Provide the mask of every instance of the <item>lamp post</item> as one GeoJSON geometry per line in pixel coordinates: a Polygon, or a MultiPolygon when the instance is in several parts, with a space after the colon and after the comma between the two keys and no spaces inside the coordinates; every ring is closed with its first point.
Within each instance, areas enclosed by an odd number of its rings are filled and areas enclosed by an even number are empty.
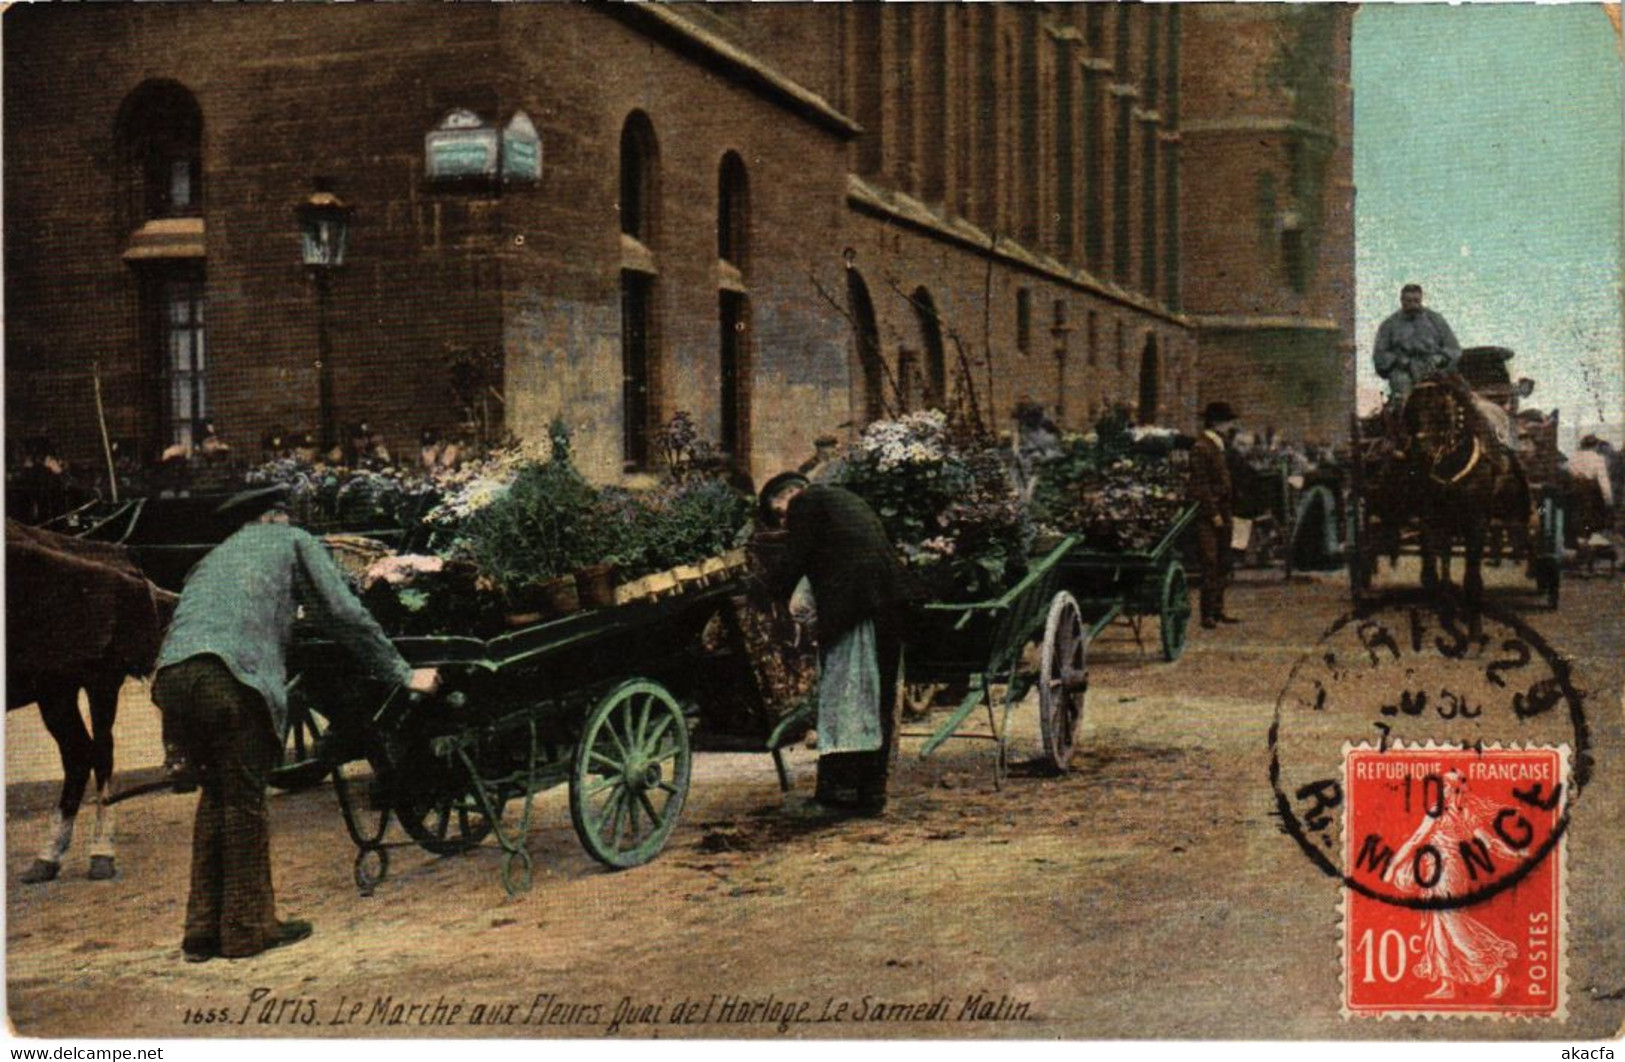
{"type": "Polygon", "coordinates": [[[332,192],[326,178],[316,178],[314,191],[295,209],[301,232],[302,261],[316,288],[318,301],[318,377],[321,444],[324,454],[337,444],[339,435],[334,393],[334,376],[328,323],[332,273],[343,264],[353,208],[332,192]]]}

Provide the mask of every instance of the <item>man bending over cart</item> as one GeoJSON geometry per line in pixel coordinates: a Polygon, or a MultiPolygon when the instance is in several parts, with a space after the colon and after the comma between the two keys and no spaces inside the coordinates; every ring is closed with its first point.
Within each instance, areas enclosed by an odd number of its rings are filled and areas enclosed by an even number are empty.
{"type": "Polygon", "coordinates": [[[309,922],[276,920],[270,864],[269,821],[265,795],[268,774],[278,761],[287,719],[285,656],[298,599],[338,639],[348,645],[372,675],[426,694],[440,686],[436,669],[412,669],[349,589],[323,545],[306,531],[288,526],[282,487],[240,494],[217,511],[244,519],[246,525],[210,552],[188,576],[158,660],[152,698],[163,712],[166,737],[176,740],[198,775],[201,791],[194,829],[191,881],[182,948],[186,961],[247,957],[306,938],[312,933],[309,922]]]}
{"type": "Polygon", "coordinates": [[[759,498],[763,525],[787,527],[788,541],[783,563],[770,576],[772,591],[787,600],[801,579],[808,578],[816,605],[820,660],[818,703],[818,774],[815,800],[819,810],[841,814],[878,815],[883,811],[895,726],[896,692],[901,659],[903,611],[913,594],[910,580],[896,556],[879,517],[863,499],[840,487],[812,484],[797,472],[777,475],[764,486],[759,498]]]}

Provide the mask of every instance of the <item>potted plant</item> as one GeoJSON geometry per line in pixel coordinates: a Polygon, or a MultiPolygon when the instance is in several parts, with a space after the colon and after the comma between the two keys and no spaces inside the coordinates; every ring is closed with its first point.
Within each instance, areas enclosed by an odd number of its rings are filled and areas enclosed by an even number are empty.
{"type": "Polygon", "coordinates": [[[554,616],[570,614],[580,607],[574,575],[590,548],[592,519],[597,494],[571,465],[566,435],[555,425],[553,454],[545,461],[522,463],[509,486],[466,520],[462,533],[466,550],[479,569],[501,588],[515,612],[524,616],[538,604],[554,616]]]}

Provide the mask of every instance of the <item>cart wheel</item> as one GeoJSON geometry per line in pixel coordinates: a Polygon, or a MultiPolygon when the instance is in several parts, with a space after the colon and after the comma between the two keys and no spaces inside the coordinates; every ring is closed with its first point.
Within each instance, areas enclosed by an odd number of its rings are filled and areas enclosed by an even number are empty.
{"type": "Polygon", "coordinates": [[[1356,495],[1351,498],[1348,508],[1346,556],[1352,596],[1358,599],[1370,591],[1375,562],[1375,544],[1371,542],[1370,528],[1365,524],[1366,514],[1364,499],[1356,495]]]}
{"type": "MultiPolygon", "coordinates": [[[[406,833],[422,848],[436,855],[454,855],[476,847],[492,832],[492,825],[472,784],[446,787],[415,788],[419,783],[414,780],[398,784],[393,808],[406,833]]],[[[493,801],[499,816],[505,799],[498,795],[493,801]]]]}
{"type": "Polygon", "coordinates": [[[325,715],[311,707],[306,697],[296,694],[289,699],[287,733],[284,743],[282,764],[270,772],[268,779],[270,785],[283,791],[294,792],[309,789],[320,783],[328,774],[330,767],[320,756],[321,744],[331,726],[325,715]]]}
{"type": "Polygon", "coordinates": [[[659,683],[633,678],[606,694],[587,719],[577,750],[570,780],[570,810],[576,833],[589,854],[611,868],[622,869],[645,864],[661,851],[674,828],[685,801],[690,783],[691,759],[686,720],[673,697],[659,683]]]}
{"type": "Polygon", "coordinates": [[[359,849],[355,858],[353,876],[360,894],[364,896],[373,896],[377,886],[387,876],[389,860],[388,851],[380,845],[359,849]]]}
{"type": "Polygon", "coordinates": [[[1163,656],[1167,662],[1177,661],[1185,648],[1191,611],[1188,581],[1183,565],[1177,560],[1171,560],[1162,578],[1160,631],[1163,656]]]}
{"type": "Polygon", "coordinates": [[[1563,514],[1556,498],[1548,494],[1542,499],[1539,514],[1539,544],[1540,554],[1534,564],[1537,589],[1545,595],[1548,608],[1554,610],[1558,608],[1560,597],[1563,543],[1564,539],[1563,514]]]}
{"type": "Polygon", "coordinates": [[[1039,680],[1040,721],[1044,753],[1057,772],[1064,772],[1072,760],[1077,729],[1084,712],[1088,685],[1086,660],[1089,636],[1076,600],[1063,590],[1052,599],[1045,630],[1039,680]]]}

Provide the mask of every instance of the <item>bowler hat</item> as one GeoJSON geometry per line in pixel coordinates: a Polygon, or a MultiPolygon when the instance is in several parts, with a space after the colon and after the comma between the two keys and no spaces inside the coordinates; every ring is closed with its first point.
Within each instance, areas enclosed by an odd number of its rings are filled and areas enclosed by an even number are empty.
{"type": "Polygon", "coordinates": [[[286,485],[279,484],[236,492],[215,509],[215,515],[228,516],[247,522],[258,518],[267,511],[286,507],[290,490],[286,485]]]}
{"type": "Polygon", "coordinates": [[[1230,405],[1221,401],[1211,402],[1203,411],[1203,422],[1207,425],[1213,425],[1238,420],[1238,416],[1230,405]]]}

